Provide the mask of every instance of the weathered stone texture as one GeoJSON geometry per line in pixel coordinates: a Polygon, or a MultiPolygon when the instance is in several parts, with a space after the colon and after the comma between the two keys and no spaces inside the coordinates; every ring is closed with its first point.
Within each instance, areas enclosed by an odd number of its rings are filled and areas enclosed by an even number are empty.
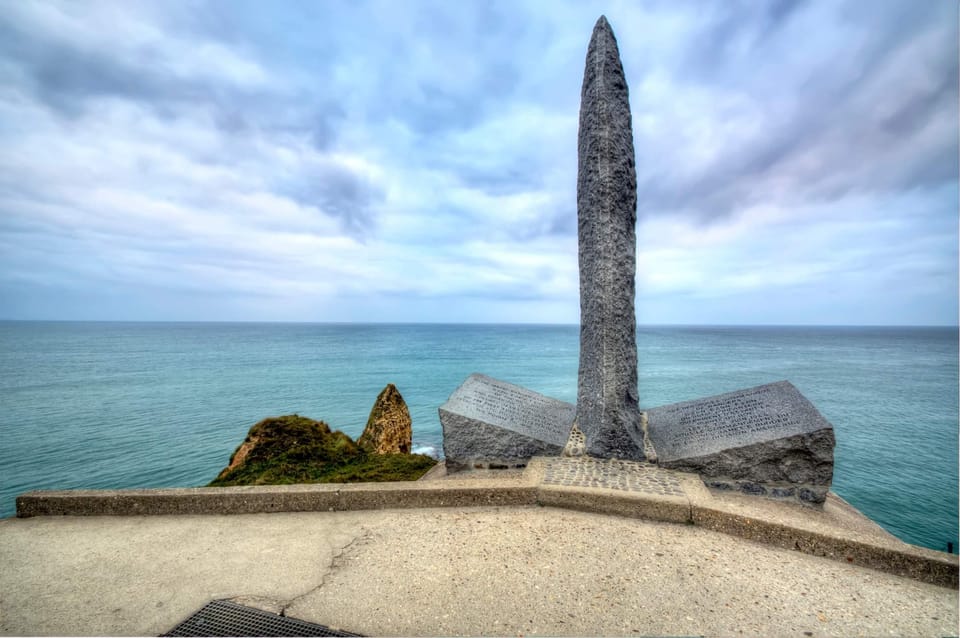
{"type": "Polygon", "coordinates": [[[596,456],[644,460],[638,422],[636,323],[634,307],[636,256],[636,178],[632,129],[628,90],[615,37],[605,17],[601,16],[594,28],[587,54],[582,89],[578,144],[579,154],[577,201],[578,211],[581,329],[577,411],[577,424],[585,435],[587,452],[596,456]]]}
{"type": "Polygon", "coordinates": [[[711,397],[655,408],[647,411],[647,431],[661,467],[699,473],[710,487],[736,490],[751,494],[793,498],[814,503],[823,503],[832,481],[835,438],[832,426],[788,380],[711,397]]]}
{"type": "Polygon", "coordinates": [[[388,384],[378,396],[372,408],[365,428],[358,442],[359,446],[368,452],[378,454],[410,453],[412,445],[412,423],[408,407],[394,384],[388,384]]]}
{"type": "Polygon", "coordinates": [[[444,457],[448,470],[453,471],[475,467],[504,468],[524,466],[531,457],[538,455],[559,455],[569,436],[575,412],[575,406],[481,374],[472,374],[438,410],[443,432],[444,457]]]}

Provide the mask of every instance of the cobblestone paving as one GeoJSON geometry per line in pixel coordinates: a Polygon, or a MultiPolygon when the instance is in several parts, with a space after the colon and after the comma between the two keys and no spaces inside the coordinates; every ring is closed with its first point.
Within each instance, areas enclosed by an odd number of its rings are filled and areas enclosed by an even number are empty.
{"type": "Polygon", "coordinates": [[[678,479],[669,471],[663,470],[652,464],[632,461],[596,459],[588,457],[574,457],[572,458],[553,458],[547,461],[545,468],[544,484],[556,485],[603,488],[666,495],[684,496],[685,494],[678,479]]]}

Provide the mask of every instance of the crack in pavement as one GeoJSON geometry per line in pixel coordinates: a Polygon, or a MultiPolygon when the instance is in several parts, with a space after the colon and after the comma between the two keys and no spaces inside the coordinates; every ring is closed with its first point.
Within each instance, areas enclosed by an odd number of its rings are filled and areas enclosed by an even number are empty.
{"type": "Polygon", "coordinates": [[[321,575],[320,582],[315,586],[303,593],[285,601],[279,601],[281,604],[279,615],[286,616],[286,611],[297,602],[322,589],[325,585],[329,576],[334,575],[342,565],[342,560],[347,553],[354,548],[367,543],[371,540],[372,535],[369,529],[362,527],[360,531],[347,543],[340,548],[332,557],[328,565],[321,575]]]}
{"type": "Polygon", "coordinates": [[[353,548],[366,543],[372,539],[372,533],[366,528],[362,527],[359,531],[351,537],[349,541],[335,550],[329,562],[322,572],[319,583],[305,592],[289,598],[272,598],[268,596],[243,594],[225,599],[237,604],[255,608],[282,616],[286,616],[287,609],[304,598],[318,591],[326,584],[328,577],[335,573],[342,564],[343,556],[353,548]]]}

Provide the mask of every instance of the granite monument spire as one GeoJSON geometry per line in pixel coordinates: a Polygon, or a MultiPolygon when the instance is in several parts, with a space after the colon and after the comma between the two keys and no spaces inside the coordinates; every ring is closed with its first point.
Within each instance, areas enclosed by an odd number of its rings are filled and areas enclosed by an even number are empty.
{"type": "Polygon", "coordinates": [[[578,181],[577,185],[581,326],[576,424],[585,437],[587,454],[602,457],[644,459],[638,397],[636,327],[634,303],[636,266],[636,175],[629,95],[615,36],[606,18],[601,16],[594,27],[587,53],[581,96],[578,145],[578,181]]]}

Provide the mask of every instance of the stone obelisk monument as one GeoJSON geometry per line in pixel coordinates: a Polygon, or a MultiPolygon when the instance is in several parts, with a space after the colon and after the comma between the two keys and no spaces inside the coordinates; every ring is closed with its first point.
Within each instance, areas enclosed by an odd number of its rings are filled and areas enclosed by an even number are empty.
{"type": "Polygon", "coordinates": [[[576,424],[585,437],[587,454],[608,458],[644,459],[639,419],[637,368],[636,323],[634,306],[636,263],[636,171],[628,90],[615,37],[605,17],[601,16],[595,25],[588,48],[582,87],[578,145],[579,157],[577,190],[580,282],[581,330],[576,424]]]}

